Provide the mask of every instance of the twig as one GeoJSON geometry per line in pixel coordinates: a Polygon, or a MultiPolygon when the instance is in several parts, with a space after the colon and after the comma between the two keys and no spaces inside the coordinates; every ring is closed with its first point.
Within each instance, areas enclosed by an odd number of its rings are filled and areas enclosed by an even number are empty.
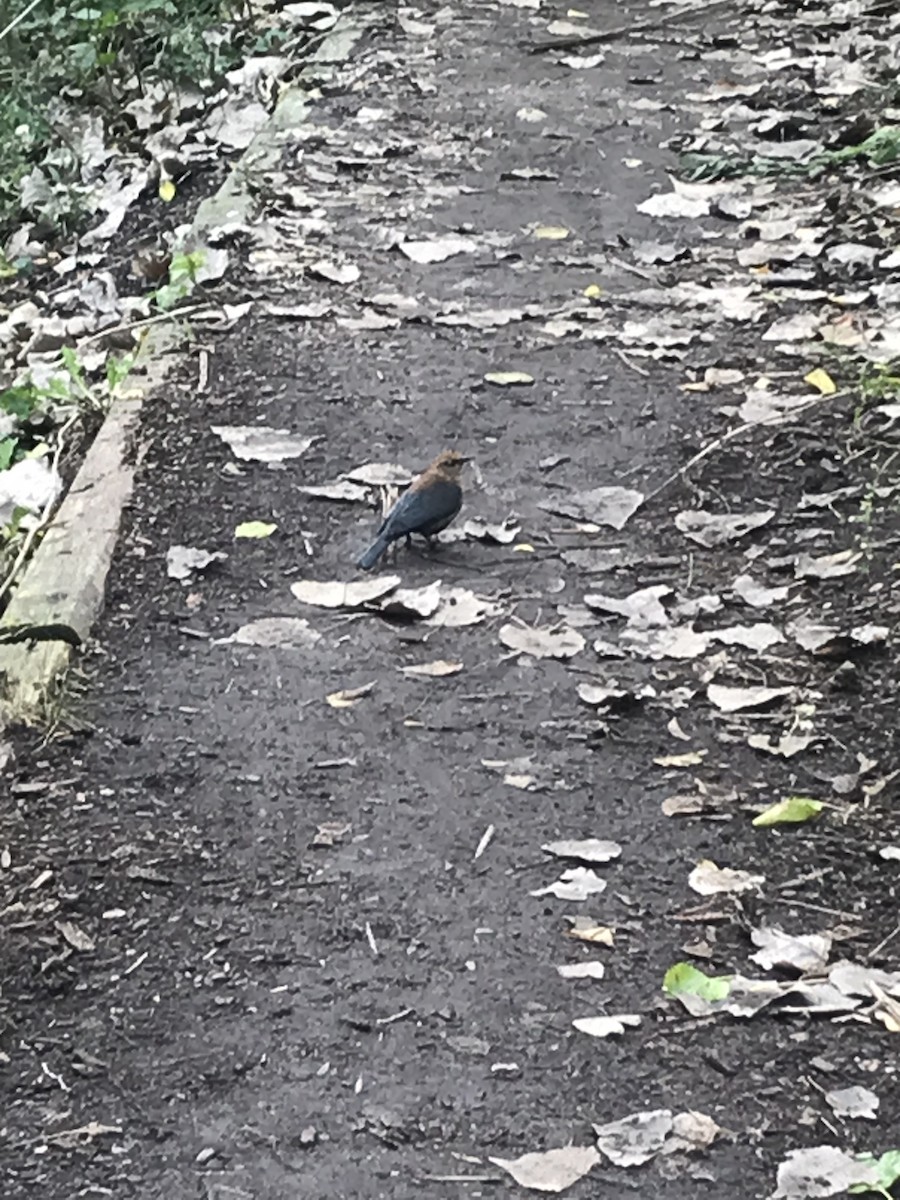
{"type": "Polygon", "coordinates": [[[150,317],[106,327],[82,339],[78,343],[79,347],[102,339],[110,335],[147,327],[167,321],[173,321],[186,314],[210,306],[199,303],[182,306],[171,311],[154,315],[150,317]]]}
{"type": "Polygon", "coordinates": [[[867,953],[866,957],[871,960],[893,940],[900,932],[900,924],[898,924],[887,936],[867,953]]]}
{"type": "Polygon", "coordinates": [[[626,367],[645,377],[649,377],[650,373],[644,368],[632,362],[620,348],[614,351],[626,367]]]}
{"type": "Polygon", "coordinates": [[[845,391],[840,391],[828,395],[818,396],[801,406],[772,418],[745,423],[730,430],[719,438],[708,444],[654,490],[645,497],[645,505],[656,498],[672,484],[683,478],[691,469],[726,444],[746,432],[757,429],[777,427],[788,423],[823,403],[845,397],[851,393],[845,391]]]}
{"type": "Polygon", "coordinates": [[[706,16],[713,10],[733,5],[733,0],[708,0],[707,3],[691,6],[676,12],[636,21],[582,37],[570,37],[534,43],[528,47],[530,53],[534,54],[556,50],[565,50],[598,44],[637,32],[643,32],[659,28],[665,30],[670,23],[695,16],[706,16]]]}
{"type": "Polygon", "coordinates": [[[0,33],[0,39],[2,39],[10,33],[37,7],[41,0],[31,0],[24,10],[14,17],[0,33]]]}

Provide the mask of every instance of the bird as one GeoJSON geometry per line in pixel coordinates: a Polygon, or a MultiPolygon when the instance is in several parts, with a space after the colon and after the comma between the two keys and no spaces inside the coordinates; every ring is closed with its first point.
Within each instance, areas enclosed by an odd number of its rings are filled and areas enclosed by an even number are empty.
{"type": "Polygon", "coordinates": [[[445,450],[419,475],[401,495],[383,520],[374,542],[359,558],[356,565],[363,570],[371,570],[393,542],[405,537],[408,546],[411,542],[411,534],[417,533],[429,540],[449,525],[459,512],[462,505],[462,491],[459,481],[463,467],[470,459],[455,450],[445,450]]]}

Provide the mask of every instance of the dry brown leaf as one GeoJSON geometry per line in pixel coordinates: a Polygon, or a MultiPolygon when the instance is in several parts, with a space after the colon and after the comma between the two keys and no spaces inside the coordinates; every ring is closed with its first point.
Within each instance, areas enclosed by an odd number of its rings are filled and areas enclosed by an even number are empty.
{"type": "Polygon", "coordinates": [[[343,708],[352,707],[362,698],[370,693],[376,685],[374,681],[365,685],[351,689],[345,689],[326,695],[326,701],[332,708],[343,708]]]}

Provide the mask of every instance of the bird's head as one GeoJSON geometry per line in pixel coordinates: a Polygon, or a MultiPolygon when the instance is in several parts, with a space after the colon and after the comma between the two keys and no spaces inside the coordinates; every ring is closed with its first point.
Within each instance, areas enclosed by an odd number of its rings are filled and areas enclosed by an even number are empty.
{"type": "Polygon", "coordinates": [[[434,465],[447,475],[454,479],[459,477],[466,463],[472,460],[468,457],[463,455],[459,452],[455,450],[444,450],[437,458],[434,465]]]}

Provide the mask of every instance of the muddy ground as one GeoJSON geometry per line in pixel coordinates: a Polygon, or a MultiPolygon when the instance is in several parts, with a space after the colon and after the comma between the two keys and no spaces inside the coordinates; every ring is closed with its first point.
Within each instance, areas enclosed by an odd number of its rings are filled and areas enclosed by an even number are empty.
{"type": "Polygon", "coordinates": [[[787,1151],[824,1143],[877,1152],[896,1145],[900,1110],[894,1038],[871,1014],[842,1019],[767,1010],[751,1020],[693,1018],[660,990],[666,968],[686,958],[710,973],[764,974],[750,962],[749,928],[777,922],[793,932],[837,931],[833,957],[897,969],[897,864],[878,855],[900,832],[895,785],[831,787],[869,755],[873,782],[894,770],[897,659],[892,648],[822,660],[786,647],[755,655],[733,647],[720,682],[790,686],[815,701],[820,741],[790,761],[749,749],[746,733],[789,726],[791,706],[735,721],[706,702],[707,661],[602,660],[590,647],[622,623],[582,609],[583,595],[667,583],[682,596],[724,595],[718,625],[822,614],[842,626],[896,622],[897,527],[890,511],[862,509],[878,459],[847,395],[787,426],[734,439],[642,507],[621,532],[584,533],[539,506],[566,491],[624,484],[650,494],[723,428],[718,396],[679,389],[706,366],[771,371],[774,352],[754,326],[715,322],[680,360],[623,354],[614,342],[542,335],[541,325],[593,281],[618,298],[647,282],[621,265],[629,243],[661,235],[658,223],[634,210],[676,160],[660,143],[696,121],[681,98],[726,69],[702,53],[735,33],[726,15],[671,53],[632,37],[605,46],[606,61],[581,72],[523,51],[531,13],[512,6],[422,6],[432,37],[380,23],[314,112],[319,134],[286,147],[285,171],[327,211],[321,254],[345,254],[362,272],[351,288],[285,272],[232,279],[232,298],[291,305],[325,298],[359,317],[366,295],[428,296],[430,311],[539,307],[538,314],[485,330],[421,320],[368,330],[253,313],[223,332],[203,332],[210,384],[198,391],[198,351],[187,353],[148,408],[138,483],[109,585],[106,612],[63,713],[89,727],[40,745],[23,733],[0,838],[9,849],[2,972],[5,1196],[153,1198],[511,1196],[523,1193],[487,1159],[591,1140],[591,1124],[658,1107],[709,1113],[725,1132],[706,1153],[625,1169],[601,1163],[571,1196],[768,1197],[787,1151]],[[445,444],[475,456],[465,513],[497,520],[515,512],[529,550],[465,540],[389,563],[411,588],[439,579],[496,601],[501,614],[459,630],[302,607],[288,590],[298,579],[348,579],[376,518],[367,506],[311,500],[298,491],[372,459],[420,468],[445,444]],[[569,867],[540,852],[545,841],[591,836],[618,840],[622,857],[598,869],[609,889],[583,904],[530,895],[569,867]],[[588,647],[568,662],[511,655],[497,637],[511,613],[534,625],[559,621],[558,605],[574,606],[588,647]],[[306,455],[279,468],[236,461],[211,426],[259,422],[319,438],[306,455]],[[682,508],[745,512],[772,505],[777,516],[753,537],[710,552],[687,541],[672,522],[682,508]],[[497,246],[422,267],[386,247],[384,228],[497,235],[497,246]],[[305,616],[322,638],[301,651],[216,643],[260,616],[305,616]],[[687,874],[703,858],[766,876],[739,900],[692,893],[687,874]],[[861,546],[865,559],[854,576],[795,584],[790,555],[861,546]],[[796,791],[835,806],[799,829],[754,829],[753,813],[796,791]],[[604,718],[581,701],[576,686],[615,677],[658,694],[604,718]],[[228,560],[187,587],[166,577],[166,550],[177,543],[228,551],[228,560]],[[667,818],[660,803],[699,779],[735,794],[713,813],[667,818]],[[728,589],[745,570],[792,589],[782,608],[750,613],[728,589]],[[876,1121],[839,1121],[821,1093],[857,1083],[880,1096],[876,1121]],[[576,1017],[640,1013],[641,1025],[601,1041],[572,1028],[576,1017]],[[575,913],[615,928],[615,945],[596,948],[566,936],[575,913]],[[348,167],[347,132],[400,148],[348,167]],[[463,662],[458,675],[415,680],[397,668],[441,658],[463,662]],[[603,960],[605,979],[563,980],[558,963],[603,960]],[[279,525],[267,540],[233,541],[233,526],[257,518],[279,525]],[[530,372],[533,387],[491,387],[482,376],[496,369],[530,372]],[[375,683],[353,707],[330,708],[325,695],[375,683]],[[857,488],[825,508],[800,508],[804,494],[857,488]],[[659,767],[655,757],[707,750],[694,767],[659,767]],[[555,181],[505,179],[523,165],[552,171],[555,181]],[[522,232],[539,224],[571,230],[564,242],[522,232]],[[623,567],[593,551],[620,547],[623,567]],[[531,774],[527,789],[503,778],[531,774]]]}

